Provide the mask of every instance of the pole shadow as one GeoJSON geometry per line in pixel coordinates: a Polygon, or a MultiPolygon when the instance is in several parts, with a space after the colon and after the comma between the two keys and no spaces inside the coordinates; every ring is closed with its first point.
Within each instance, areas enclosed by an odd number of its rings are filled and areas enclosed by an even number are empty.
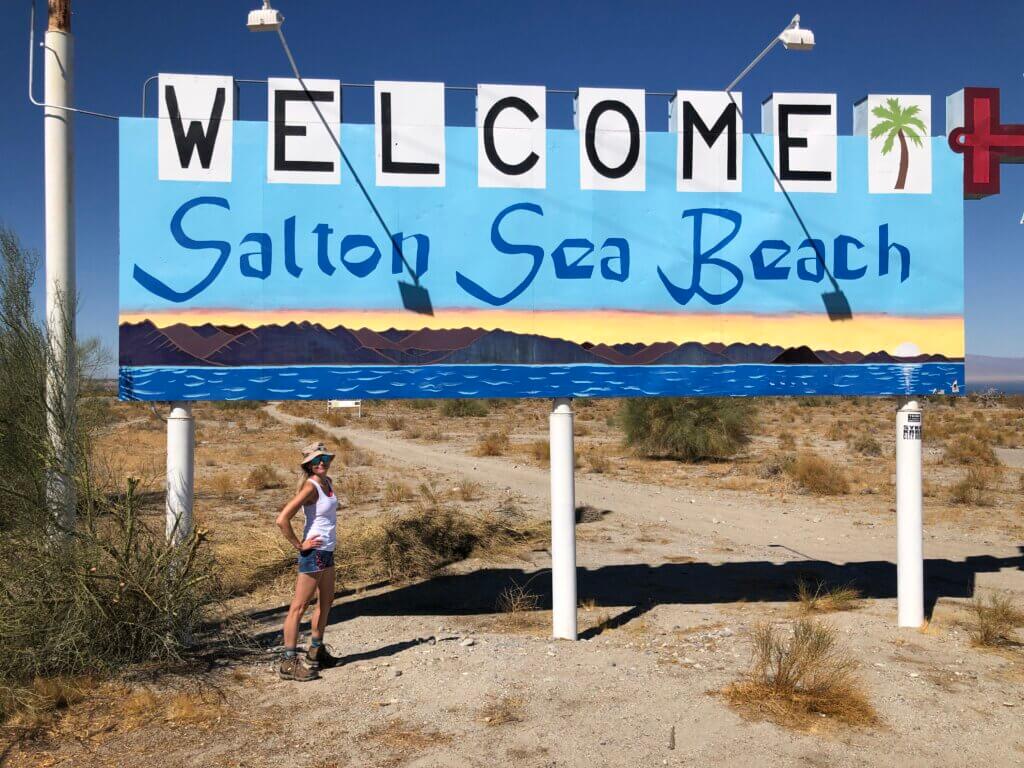
{"type": "MultiPolygon", "coordinates": [[[[602,606],[634,606],[610,620],[617,627],[661,604],[702,604],[748,602],[787,602],[796,600],[796,586],[801,580],[833,586],[853,585],[867,600],[896,598],[896,567],[893,562],[880,560],[840,564],[816,559],[781,563],[758,561],[712,564],[703,562],[667,563],[655,566],[640,564],[609,565],[594,569],[578,568],[578,595],[602,606]]],[[[476,615],[496,613],[499,595],[511,584],[529,583],[538,597],[538,610],[551,609],[551,578],[535,578],[542,572],[510,568],[487,568],[464,574],[446,575],[399,587],[384,593],[363,596],[334,605],[329,620],[335,624],[360,616],[395,616],[476,615]]],[[[924,562],[926,613],[930,618],[937,600],[942,597],[973,598],[977,575],[1014,567],[1024,571],[1024,545],[1017,557],[970,556],[963,560],[929,559],[924,562]]],[[[266,641],[279,635],[278,628],[260,635],[266,641]]]]}

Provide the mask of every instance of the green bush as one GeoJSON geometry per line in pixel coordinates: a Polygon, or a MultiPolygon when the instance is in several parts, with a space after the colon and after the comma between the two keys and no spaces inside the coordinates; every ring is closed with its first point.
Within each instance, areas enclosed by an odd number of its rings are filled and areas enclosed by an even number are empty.
{"type": "Polygon", "coordinates": [[[626,442],[644,456],[673,458],[685,461],[728,458],[734,456],[748,441],[756,411],[750,400],[738,398],[709,398],[632,398],[624,401],[620,418],[625,434],[626,442]]]}
{"type": "MultiPolygon", "coordinates": [[[[78,397],[67,413],[46,398],[46,378],[60,381],[61,371],[35,318],[32,296],[34,261],[11,232],[0,227],[0,722],[19,707],[44,705],[36,679],[103,673],[124,664],[181,659],[196,639],[217,592],[211,561],[200,534],[194,533],[176,547],[165,542],[162,515],[150,526],[141,514],[134,481],[129,481],[126,493],[99,486],[89,470],[90,431],[102,423],[103,410],[95,397],[78,397]],[[75,492],[73,521],[51,490],[63,477],[75,492]]],[[[94,344],[80,346],[72,390],[81,392],[94,344]]],[[[67,324],[61,334],[70,343],[67,324]]],[[[61,314],[69,317],[73,304],[61,314]]]]}
{"type": "Polygon", "coordinates": [[[477,400],[455,399],[448,399],[443,402],[441,410],[442,414],[447,417],[480,417],[485,416],[489,413],[487,405],[483,401],[477,400]]]}

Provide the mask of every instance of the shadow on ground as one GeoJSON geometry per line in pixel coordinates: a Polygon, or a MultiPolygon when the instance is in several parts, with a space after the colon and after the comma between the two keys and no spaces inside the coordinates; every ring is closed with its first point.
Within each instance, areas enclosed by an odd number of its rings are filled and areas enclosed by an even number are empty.
{"type": "MultiPolygon", "coordinates": [[[[593,599],[598,606],[635,606],[616,616],[606,628],[621,625],[660,604],[703,604],[745,602],[783,602],[796,600],[796,584],[802,580],[834,586],[853,585],[868,599],[896,598],[896,565],[888,561],[869,561],[840,564],[817,560],[785,562],[668,563],[659,565],[625,564],[578,570],[578,593],[581,599],[593,599]]],[[[333,606],[330,619],[333,624],[360,616],[471,615],[495,613],[499,595],[511,584],[526,585],[539,596],[538,611],[551,608],[550,576],[542,572],[510,568],[487,568],[464,574],[446,575],[398,587],[390,591],[348,599],[333,606]]],[[[1024,545],[1020,555],[1008,557],[974,556],[961,561],[930,559],[924,561],[926,614],[930,615],[937,600],[942,597],[968,598],[974,596],[976,575],[1013,567],[1024,570],[1024,545]]],[[[262,644],[275,644],[281,633],[276,628],[258,637],[262,644]]],[[[285,613],[287,606],[259,612],[263,621],[285,613]]]]}

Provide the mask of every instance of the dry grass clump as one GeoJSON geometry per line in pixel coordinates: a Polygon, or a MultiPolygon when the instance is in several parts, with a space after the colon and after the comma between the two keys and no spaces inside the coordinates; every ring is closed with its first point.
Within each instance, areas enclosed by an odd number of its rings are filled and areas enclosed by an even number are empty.
{"type": "Polygon", "coordinates": [[[860,607],[862,595],[860,591],[850,585],[840,586],[830,586],[823,582],[819,582],[813,587],[804,580],[800,580],[797,585],[797,596],[801,610],[805,613],[817,613],[836,612],[852,610],[860,607]]]}
{"type": "Polygon", "coordinates": [[[947,443],[942,463],[951,464],[981,466],[997,466],[1001,464],[992,447],[988,444],[972,436],[961,436],[947,443]]]}
{"type": "Polygon", "coordinates": [[[330,426],[336,428],[341,427],[347,424],[349,420],[348,414],[343,411],[337,410],[332,410],[327,413],[325,420],[330,426]]]}
{"type": "Polygon", "coordinates": [[[744,678],[724,689],[723,694],[729,703],[748,716],[770,719],[780,725],[810,731],[822,718],[850,726],[869,726],[878,722],[878,717],[855,674],[857,664],[848,651],[838,646],[836,628],[807,618],[795,622],[792,636],[785,636],[779,628],[769,624],[761,624],[754,632],[754,656],[751,668],[744,678]]]}
{"type": "Polygon", "coordinates": [[[259,586],[269,584],[294,568],[296,552],[270,520],[265,526],[257,527],[248,526],[232,531],[221,540],[213,533],[213,555],[218,565],[220,588],[225,596],[235,596],[250,593],[259,586]]]}
{"type": "Polygon", "coordinates": [[[1018,627],[1024,626],[1024,613],[1016,607],[1007,594],[991,593],[987,601],[980,597],[973,600],[970,606],[971,618],[968,627],[972,641],[978,646],[995,647],[1017,646],[1021,643],[1016,638],[1014,630],[1018,627]]]}
{"type": "Polygon", "coordinates": [[[849,483],[841,468],[829,460],[812,453],[802,453],[797,455],[793,462],[786,467],[786,471],[799,487],[815,495],[841,495],[849,492],[849,483]]]}
{"type": "Polygon", "coordinates": [[[385,422],[389,430],[394,431],[400,431],[404,429],[406,425],[405,417],[394,415],[386,417],[385,422]]]}
{"type": "Polygon", "coordinates": [[[950,501],[955,504],[979,506],[991,506],[992,500],[988,493],[995,478],[994,470],[983,467],[970,467],[965,476],[950,488],[950,501]]]}
{"type": "Polygon", "coordinates": [[[443,402],[441,409],[442,416],[459,418],[470,417],[482,417],[488,414],[489,410],[487,406],[484,402],[479,400],[459,399],[448,399],[443,402]]]}
{"type": "Polygon", "coordinates": [[[210,478],[208,482],[208,486],[212,494],[220,497],[231,496],[235,494],[235,484],[233,475],[226,473],[218,473],[210,478]]]}
{"type": "Polygon", "coordinates": [[[537,440],[528,444],[527,449],[528,453],[534,460],[546,467],[550,462],[550,445],[548,440],[537,440]]]}
{"type": "Polygon", "coordinates": [[[587,455],[588,468],[591,473],[602,474],[607,473],[611,467],[611,463],[608,457],[602,453],[594,451],[587,455]]]}
{"type": "Polygon", "coordinates": [[[514,582],[502,590],[496,602],[496,609],[504,615],[505,624],[514,629],[520,629],[531,622],[531,615],[538,609],[540,600],[539,596],[529,590],[527,585],[521,585],[514,582]]]}
{"type": "Polygon", "coordinates": [[[763,479],[768,479],[777,478],[787,473],[789,469],[796,459],[795,455],[788,453],[778,453],[767,456],[758,467],[756,471],[757,476],[763,479]]]}
{"type": "Polygon", "coordinates": [[[474,454],[478,456],[502,456],[508,451],[509,445],[509,436],[507,432],[503,431],[493,431],[483,435],[479,438],[474,450],[474,454]]]}
{"type": "Polygon", "coordinates": [[[245,487],[254,490],[263,490],[283,487],[283,483],[277,471],[272,467],[266,464],[261,464],[251,470],[248,474],[245,480],[245,487]]]}
{"type": "Polygon", "coordinates": [[[777,436],[780,448],[786,451],[790,451],[794,450],[796,446],[795,439],[792,433],[787,431],[782,431],[777,436]]]}
{"type": "Polygon", "coordinates": [[[330,435],[321,427],[314,423],[309,421],[303,421],[294,425],[293,429],[293,433],[297,436],[305,438],[314,438],[326,441],[330,439],[330,435]]]}
{"type": "Polygon", "coordinates": [[[481,720],[489,726],[493,727],[513,723],[521,723],[524,717],[525,703],[522,697],[516,696],[506,696],[489,702],[480,712],[481,720]]]}
{"type": "Polygon", "coordinates": [[[882,455],[882,448],[879,442],[873,436],[866,434],[859,434],[852,438],[849,443],[850,448],[857,453],[866,456],[877,457],[882,455]]]}
{"type": "Polygon", "coordinates": [[[405,483],[398,481],[388,481],[385,486],[383,497],[385,502],[390,503],[397,503],[411,500],[414,496],[413,490],[405,483]]]}
{"type": "Polygon", "coordinates": [[[840,441],[844,439],[848,433],[847,425],[841,420],[830,421],[825,434],[826,439],[833,441],[840,441]]]}
{"type": "Polygon", "coordinates": [[[459,482],[457,489],[460,498],[464,501],[469,502],[478,500],[482,495],[482,488],[481,484],[468,478],[462,478],[459,482]]]}
{"type": "Polygon", "coordinates": [[[371,499],[376,490],[374,482],[365,474],[354,472],[348,472],[337,484],[337,488],[346,499],[350,506],[357,506],[371,499]]]}
{"type": "Polygon", "coordinates": [[[383,578],[400,581],[427,576],[444,566],[475,554],[499,554],[509,552],[538,540],[548,532],[541,523],[522,517],[495,513],[471,515],[439,502],[434,508],[420,507],[404,513],[391,513],[372,518],[353,521],[340,534],[337,561],[343,577],[355,580],[373,580],[383,578]]]}

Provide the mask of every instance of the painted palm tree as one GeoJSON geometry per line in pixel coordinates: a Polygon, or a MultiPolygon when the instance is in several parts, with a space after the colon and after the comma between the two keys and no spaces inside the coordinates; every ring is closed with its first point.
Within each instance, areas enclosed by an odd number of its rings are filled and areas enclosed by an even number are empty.
{"type": "Polygon", "coordinates": [[[881,151],[884,156],[891,151],[896,140],[900,142],[900,154],[898,175],[894,189],[904,190],[909,166],[909,155],[908,138],[917,146],[922,146],[922,135],[927,135],[928,129],[918,116],[920,109],[916,104],[903,108],[897,98],[888,98],[885,106],[875,107],[871,113],[881,120],[872,128],[870,135],[871,139],[886,137],[881,151]]]}

